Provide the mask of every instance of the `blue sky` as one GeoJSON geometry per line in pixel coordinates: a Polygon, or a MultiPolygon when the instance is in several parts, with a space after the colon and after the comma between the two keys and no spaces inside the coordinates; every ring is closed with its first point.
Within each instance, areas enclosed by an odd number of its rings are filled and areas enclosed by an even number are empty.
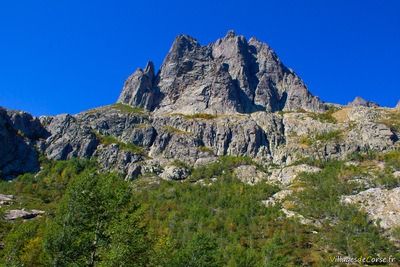
{"type": "Polygon", "coordinates": [[[230,28],[250,39],[252,35],[270,44],[287,66],[295,70],[303,79],[313,93],[328,102],[346,103],[359,95],[385,106],[394,106],[400,98],[399,74],[400,66],[400,0],[321,0],[229,1],[161,1],[89,0],[85,1],[67,0],[22,0],[0,2],[0,106],[28,111],[36,115],[67,113],[74,113],[98,106],[112,103],[117,99],[125,79],[138,67],[143,67],[150,58],[159,68],[176,35],[186,33],[206,44],[224,35],[230,28]]]}

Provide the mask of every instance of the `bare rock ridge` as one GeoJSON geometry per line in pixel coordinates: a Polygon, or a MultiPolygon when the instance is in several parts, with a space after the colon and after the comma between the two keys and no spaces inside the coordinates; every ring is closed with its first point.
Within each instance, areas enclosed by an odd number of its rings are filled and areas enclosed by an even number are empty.
{"type": "Polygon", "coordinates": [[[257,111],[293,111],[301,109],[314,112],[326,109],[321,101],[310,93],[302,80],[292,71],[284,66],[275,53],[268,45],[252,37],[248,42],[245,37],[236,34],[231,30],[225,37],[205,46],[200,45],[196,39],[186,35],[181,35],[176,38],[158,73],[154,74],[154,66],[150,61],[145,69],[138,69],[126,81],[118,102],[142,108],[159,113],[167,113],[171,112],[187,114],[204,113],[216,114],[237,113],[249,113],[257,111]]]}

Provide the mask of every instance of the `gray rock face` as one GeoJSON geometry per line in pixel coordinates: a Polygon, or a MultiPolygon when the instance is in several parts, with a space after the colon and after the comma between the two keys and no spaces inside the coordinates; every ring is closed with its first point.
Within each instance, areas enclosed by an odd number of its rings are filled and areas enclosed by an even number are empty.
{"type": "Polygon", "coordinates": [[[177,37],[164,61],[158,74],[154,78],[154,72],[152,64],[148,65],[145,71],[137,70],[126,82],[118,102],[136,106],[143,107],[149,110],[155,109],[158,113],[182,113],[186,114],[203,113],[217,114],[238,113],[248,113],[258,111],[299,110],[320,111],[326,108],[319,99],[311,95],[304,83],[294,72],[284,66],[271,48],[267,45],[253,38],[248,41],[242,36],[238,36],[231,30],[226,36],[206,46],[201,46],[196,40],[189,36],[183,35],[177,37]]]}
{"type": "Polygon", "coordinates": [[[35,148],[34,143],[41,138],[45,138],[48,134],[37,119],[35,119],[30,115],[24,112],[10,111],[0,108],[0,178],[11,178],[26,172],[36,172],[39,168],[38,155],[35,148]]]}
{"type": "Polygon", "coordinates": [[[368,101],[360,97],[356,97],[352,102],[348,103],[348,106],[355,107],[359,106],[370,107],[379,107],[379,105],[378,104],[371,101],[368,101]]]}
{"type": "Polygon", "coordinates": [[[77,118],[70,115],[59,115],[43,121],[46,128],[51,134],[51,135],[46,141],[41,144],[41,148],[48,158],[56,160],[62,160],[69,159],[73,157],[89,158],[93,154],[98,143],[98,141],[93,131],[85,123],[81,124],[77,118]]]}

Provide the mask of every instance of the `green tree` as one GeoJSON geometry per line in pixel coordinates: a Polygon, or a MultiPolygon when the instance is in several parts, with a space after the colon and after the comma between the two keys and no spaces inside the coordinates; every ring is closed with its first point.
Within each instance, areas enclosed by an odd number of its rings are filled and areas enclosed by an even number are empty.
{"type": "Polygon", "coordinates": [[[125,257],[128,253],[137,253],[130,256],[134,260],[147,250],[144,242],[138,242],[144,240],[144,228],[137,227],[138,218],[136,212],[138,208],[133,202],[131,191],[128,184],[115,174],[98,174],[87,171],[78,176],[68,190],[52,223],[49,224],[46,240],[46,248],[51,256],[53,265],[58,266],[93,266],[99,264],[106,259],[120,262],[123,257],[126,261],[125,265],[129,265],[129,259],[125,257]],[[109,249],[111,244],[115,244],[112,249],[109,249]],[[118,226],[118,218],[122,220],[118,226]]]}
{"type": "Polygon", "coordinates": [[[202,233],[196,233],[190,241],[186,244],[184,244],[182,249],[177,253],[176,257],[172,261],[172,266],[200,267],[207,266],[222,266],[218,262],[217,256],[217,252],[218,246],[216,242],[210,235],[202,233]]]}

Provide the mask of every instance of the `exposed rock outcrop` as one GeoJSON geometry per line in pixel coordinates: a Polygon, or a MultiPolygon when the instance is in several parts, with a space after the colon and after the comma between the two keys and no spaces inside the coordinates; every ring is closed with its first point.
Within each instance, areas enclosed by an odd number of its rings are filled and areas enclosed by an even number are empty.
{"type": "Polygon", "coordinates": [[[32,219],[36,217],[44,214],[46,212],[39,210],[26,210],[22,209],[20,210],[10,210],[6,212],[4,218],[7,220],[26,219],[24,220],[32,219]]]}
{"type": "Polygon", "coordinates": [[[288,185],[292,183],[298,176],[299,174],[304,172],[311,173],[319,172],[320,170],[319,168],[311,166],[304,164],[300,164],[302,165],[296,165],[287,167],[280,169],[273,170],[271,176],[267,179],[270,181],[277,182],[283,185],[288,185]]]}
{"type": "Polygon", "coordinates": [[[390,190],[378,188],[372,188],[365,191],[361,192],[356,195],[348,196],[343,197],[343,202],[346,203],[357,204],[374,220],[384,229],[392,229],[400,226],[400,187],[395,188],[390,190]]]}
{"type": "Polygon", "coordinates": [[[14,198],[16,198],[12,195],[10,195],[0,194],[0,208],[3,205],[8,205],[14,202],[14,198]]]}
{"type": "Polygon", "coordinates": [[[263,180],[267,179],[267,174],[259,170],[257,170],[256,166],[252,165],[244,165],[237,167],[234,171],[234,173],[238,179],[244,183],[251,185],[255,185],[263,180]]]}

